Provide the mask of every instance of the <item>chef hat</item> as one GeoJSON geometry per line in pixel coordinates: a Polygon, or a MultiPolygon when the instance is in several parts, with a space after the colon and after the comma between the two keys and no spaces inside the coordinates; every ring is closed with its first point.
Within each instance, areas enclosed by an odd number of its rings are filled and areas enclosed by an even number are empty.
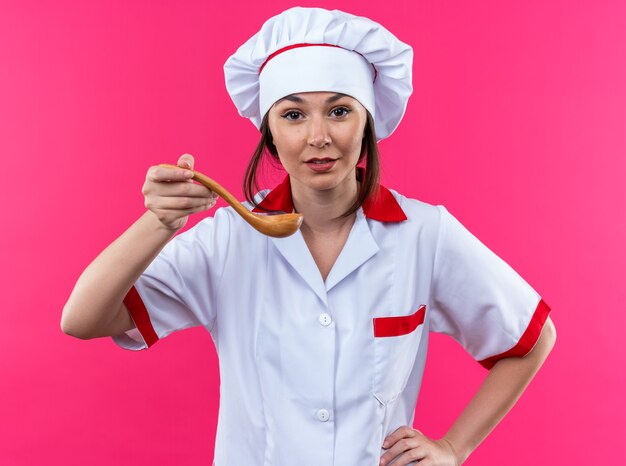
{"type": "Polygon", "coordinates": [[[277,100],[293,93],[319,91],[343,93],[357,99],[373,116],[378,140],[386,138],[395,130],[403,116],[412,90],[411,71],[413,52],[410,46],[402,42],[381,25],[366,18],[352,15],[338,10],[330,11],[324,9],[295,7],[269,19],[256,34],[245,43],[225,62],[224,69],[227,89],[241,116],[248,117],[259,129],[264,115],[277,100]]]}

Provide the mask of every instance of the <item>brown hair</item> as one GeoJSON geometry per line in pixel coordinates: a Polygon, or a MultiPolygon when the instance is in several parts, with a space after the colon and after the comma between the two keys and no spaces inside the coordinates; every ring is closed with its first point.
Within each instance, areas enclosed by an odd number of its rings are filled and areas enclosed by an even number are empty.
{"type": "MultiPolygon", "coordinates": [[[[360,180],[361,184],[359,195],[355,202],[341,217],[346,217],[356,212],[368,198],[377,196],[380,173],[379,151],[374,128],[374,121],[369,112],[367,112],[367,121],[365,126],[363,142],[359,159],[360,164],[365,157],[365,166],[364,179],[360,180]]],[[[267,112],[260,126],[261,137],[247,167],[243,185],[243,189],[246,200],[255,207],[259,207],[253,196],[260,190],[258,183],[257,172],[263,159],[263,155],[267,152],[273,161],[280,163],[277,151],[269,127],[267,112]]]]}

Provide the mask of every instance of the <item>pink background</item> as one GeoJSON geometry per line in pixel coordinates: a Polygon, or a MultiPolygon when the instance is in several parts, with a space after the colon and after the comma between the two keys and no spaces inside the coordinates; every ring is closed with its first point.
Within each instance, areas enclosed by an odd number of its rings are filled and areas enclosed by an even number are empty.
{"type": "MultiPolygon", "coordinates": [[[[211,337],[201,328],[174,334],[147,351],[133,353],[120,349],[109,339],[82,341],[62,334],[59,325],[62,309],[80,273],[90,261],[144,212],[141,188],[149,165],[175,161],[182,152],[196,155],[196,168],[216,178],[239,197],[244,166],[259,136],[251,123],[239,117],[224,88],[222,64],[269,17],[294,4],[286,1],[57,1],[0,1],[0,152],[4,166],[2,180],[0,374],[0,463],[8,465],[122,465],[211,464],[219,398],[217,359],[211,337]]],[[[448,207],[473,233],[517,270],[551,304],[559,336],[554,352],[515,408],[465,464],[470,465],[549,465],[626,464],[626,374],[623,357],[626,239],[626,3],[622,1],[386,1],[382,3],[350,0],[316,4],[374,18],[415,48],[414,92],[401,128],[382,145],[383,183],[409,196],[448,207]]],[[[434,336],[414,426],[431,436],[442,436],[487,373],[450,339],[434,336]]]]}

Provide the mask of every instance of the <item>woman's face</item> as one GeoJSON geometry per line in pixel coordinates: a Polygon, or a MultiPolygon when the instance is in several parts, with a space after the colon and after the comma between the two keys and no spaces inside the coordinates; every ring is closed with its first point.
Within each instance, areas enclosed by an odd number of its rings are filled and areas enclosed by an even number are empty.
{"type": "Polygon", "coordinates": [[[291,95],[277,101],[268,112],[269,126],[281,163],[290,176],[293,189],[328,190],[356,183],[354,172],[360,156],[367,116],[367,111],[357,100],[347,95],[328,92],[305,92],[291,95]]]}

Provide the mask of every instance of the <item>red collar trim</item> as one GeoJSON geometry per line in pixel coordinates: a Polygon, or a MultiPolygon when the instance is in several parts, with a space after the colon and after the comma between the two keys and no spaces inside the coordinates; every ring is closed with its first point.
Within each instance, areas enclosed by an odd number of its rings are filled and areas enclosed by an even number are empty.
{"type": "MultiPolygon", "coordinates": [[[[367,218],[383,222],[400,222],[408,219],[406,215],[391,192],[384,186],[378,184],[378,194],[365,200],[362,206],[364,214],[367,218]]],[[[287,213],[293,212],[294,208],[291,193],[291,189],[289,175],[287,175],[283,181],[267,194],[260,204],[252,211],[262,213],[266,210],[273,211],[281,211],[287,213]]],[[[361,180],[363,173],[363,168],[357,167],[357,177],[361,180]]]]}

